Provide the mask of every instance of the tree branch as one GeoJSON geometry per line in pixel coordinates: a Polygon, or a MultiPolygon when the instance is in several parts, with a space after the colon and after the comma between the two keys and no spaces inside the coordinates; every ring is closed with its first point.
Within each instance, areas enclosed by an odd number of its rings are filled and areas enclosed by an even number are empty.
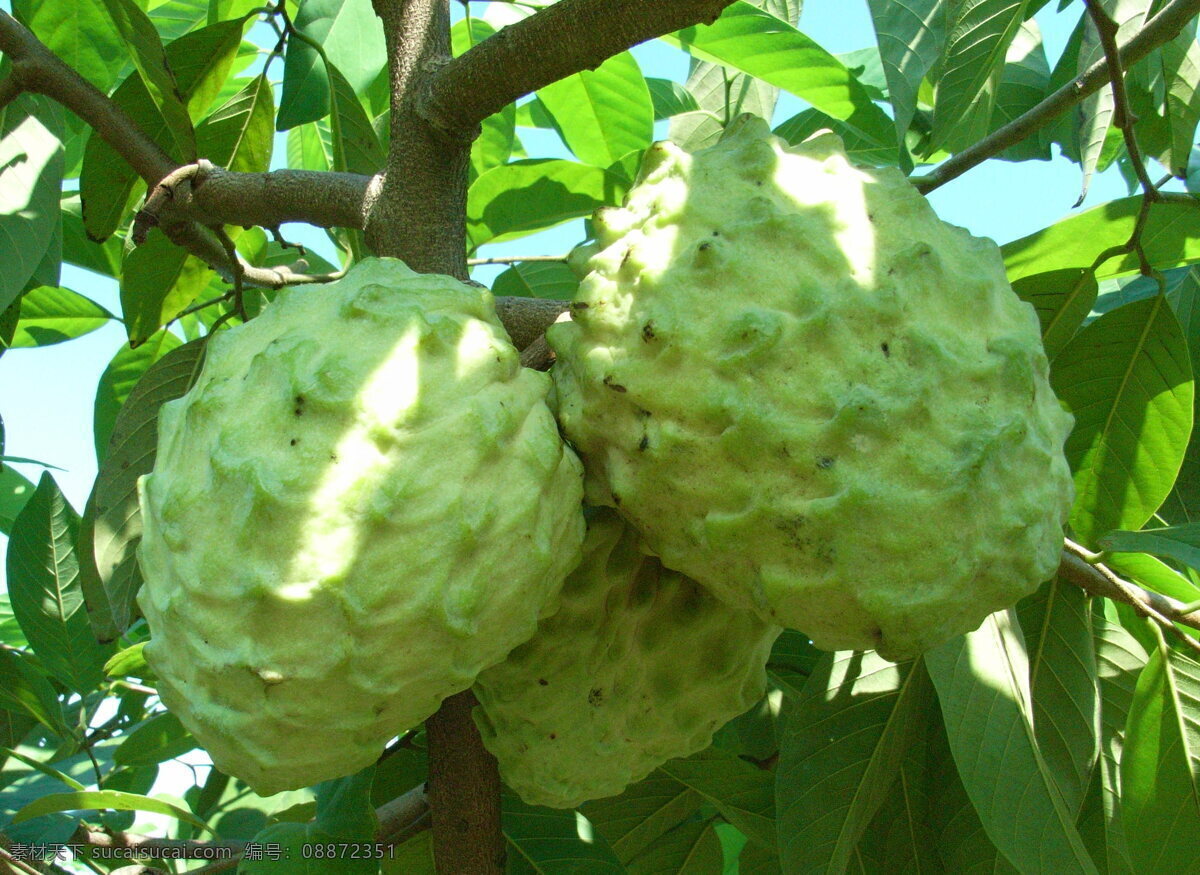
{"type": "Polygon", "coordinates": [[[1129,605],[1142,616],[1149,618],[1178,636],[1195,651],[1200,652],[1200,641],[1178,629],[1175,623],[1200,630],[1200,609],[1188,611],[1182,603],[1156,592],[1146,590],[1121,578],[1105,565],[1094,561],[1093,555],[1080,545],[1068,539],[1065,544],[1058,573],[1060,579],[1082,588],[1091,594],[1129,605]]]}
{"type": "MultiPolygon", "coordinates": [[[[1108,59],[1100,59],[1081,75],[1049,96],[1035,107],[971,146],[948,159],[928,174],[913,180],[918,190],[926,194],[1024,139],[1100,88],[1109,81],[1108,59]]],[[[1200,0],[1173,0],[1120,48],[1120,60],[1125,69],[1143,58],[1154,49],[1177,36],[1185,24],[1200,11],[1200,0]]]]}
{"type": "Polygon", "coordinates": [[[119,831],[108,832],[91,829],[81,824],[71,838],[71,843],[78,843],[100,848],[118,848],[136,852],[144,852],[146,857],[161,857],[163,851],[170,851],[174,858],[187,859],[205,859],[212,860],[225,853],[231,858],[238,856],[244,851],[246,842],[237,840],[212,841],[158,838],[119,831]]]}
{"type": "Polygon", "coordinates": [[[639,43],[699,23],[712,23],[733,0],[562,0],[504,29],[443,66],[430,80],[422,98],[421,115],[447,136],[459,139],[473,137],[482,121],[515,100],[557,80],[586,69],[593,69],[607,59],[639,43]]]}
{"type": "Polygon", "coordinates": [[[21,90],[43,94],[66,106],[86,123],[107,143],[128,162],[138,175],[152,184],[170,172],[175,165],[171,158],[133,122],[124,110],[68,66],[39,41],[36,36],[6,12],[0,11],[0,49],[12,62],[12,77],[21,90]]]}

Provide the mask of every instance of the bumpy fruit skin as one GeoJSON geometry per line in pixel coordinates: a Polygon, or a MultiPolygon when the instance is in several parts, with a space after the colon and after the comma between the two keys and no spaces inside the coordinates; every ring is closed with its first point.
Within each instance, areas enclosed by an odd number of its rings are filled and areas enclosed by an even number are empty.
{"type": "Polygon", "coordinates": [[[366,259],[334,285],[285,289],[260,317],[213,338],[197,383],[183,398],[162,406],[155,470],[139,483],[145,530],[138,553],[145,580],[138,599],[153,634],[145,652],[165,703],[208,750],[217,766],[265,795],[350,773],[375,761],[387,739],[431,715],[444,697],[469,687],[477,674],[534,633],[539,616],[554,610],[563,578],[577,563],[584,530],[580,463],[563,444],[546,400],[549,378],[522,367],[493,311],[489,293],[444,276],[416,274],[396,259],[366,259]]]}
{"type": "Polygon", "coordinates": [[[1035,311],[1011,292],[995,244],[943,222],[898,171],[852,167],[837,136],[823,134],[789,151],[756,119],[746,119],[719,144],[693,155],[665,142],[652,147],[623,209],[604,211],[595,223],[602,251],[592,258],[570,321],[550,329],[561,424],[586,464],[588,500],[619,507],[665,564],[693,577],[724,599],[806,633],[823,649],[877,649],[886,659],[904,659],[976,627],[987,614],[1015,603],[1056,569],[1073,486],[1061,448],[1073,421],[1053,397],[1035,311]]]}
{"type": "Polygon", "coordinates": [[[695,582],[666,568],[639,549],[637,533],[612,512],[601,508],[589,522],[582,564],[566,579],[560,611],[541,622],[536,635],[478,678],[474,689],[481,706],[474,712],[486,747],[497,757],[503,779],[528,803],[565,808],[618,793],[668,760],[706,748],[717,728],[755,704],[766,690],[766,659],[781,629],[748,611],[728,607],[695,582]]]}

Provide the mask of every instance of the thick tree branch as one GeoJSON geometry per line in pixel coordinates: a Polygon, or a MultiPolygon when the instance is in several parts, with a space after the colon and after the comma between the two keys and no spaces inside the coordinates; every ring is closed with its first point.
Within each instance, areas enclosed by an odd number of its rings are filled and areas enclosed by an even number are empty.
{"type": "Polygon", "coordinates": [[[495,299],[495,307],[501,320],[518,350],[523,350],[531,344],[570,307],[568,301],[500,296],[495,299]]]}
{"type": "MultiPolygon", "coordinates": [[[[944,162],[928,174],[912,181],[921,193],[928,193],[1029,136],[1109,82],[1109,67],[1107,59],[1100,59],[1084,73],[1052,94],[1026,113],[944,162]]],[[[1200,0],[1173,0],[1120,48],[1120,61],[1125,70],[1159,46],[1173,39],[1190,19],[1200,12],[1200,0]]]]}
{"type": "Polygon", "coordinates": [[[175,165],[171,158],[133,122],[121,108],[57,57],[31,32],[6,12],[0,11],[0,49],[12,63],[12,78],[21,90],[44,94],[70,109],[86,123],[107,143],[128,162],[138,175],[152,184],[170,172],[175,165]]]}
{"type": "Polygon", "coordinates": [[[472,138],[483,120],[520,97],[574,73],[599,66],[605,60],[639,43],[699,23],[712,23],[733,0],[561,0],[518,23],[507,27],[447,64],[431,77],[422,100],[421,115],[450,138],[472,138]]]}

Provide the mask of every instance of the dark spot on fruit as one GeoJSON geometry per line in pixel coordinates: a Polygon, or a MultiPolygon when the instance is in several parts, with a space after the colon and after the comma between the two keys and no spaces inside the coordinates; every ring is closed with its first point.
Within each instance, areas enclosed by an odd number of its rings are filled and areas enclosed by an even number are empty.
{"type": "Polygon", "coordinates": [[[570,305],[571,309],[576,310],[584,310],[589,309],[590,305],[586,302],[582,301],[573,301],[570,305]]]}
{"type": "Polygon", "coordinates": [[[599,705],[603,700],[603,691],[599,688],[593,688],[588,695],[588,703],[594,707],[599,705]]]}
{"type": "Polygon", "coordinates": [[[621,503],[621,499],[616,493],[612,493],[611,495],[614,505],[619,507],[621,503]]]}
{"type": "Polygon", "coordinates": [[[654,328],[653,321],[651,320],[646,323],[642,328],[642,339],[647,342],[655,338],[656,334],[654,328]]]}
{"type": "Polygon", "coordinates": [[[558,734],[554,733],[550,733],[549,735],[549,739],[552,740],[556,740],[558,734]]]}
{"type": "Polygon", "coordinates": [[[639,407],[635,410],[638,416],[644,418],[648,418],[652,415],[651,412],[639,407]]]}
{"type": "Polygon", "coordinates": [[[819,458],[816,463],[818,468],[823,469],[830,469],[834,464],[835,460],[833,457],[825,456],[819,458]]]}
{"type": "Polygon", "coordinates": [[[644,434],[639,443],[639,450],[644,451],[648,448],[649,444],[649,437],[644,434]]]}
{"type": "Polygon", "coordinates": [[[291,446],[296,446],[298,443],[298,438],[292,438],[289,442],[290,447],[291,446]]]}
{"type": "Polygon", "coordinates": [[[893,267],[888,269],[887,274],[888,276],[892,276],[896,273],[896,269],[893,267]]]}
{"type": "Polygon", "coordinates": [[[711,244],[707,242],[704,242],[698,245],[698,250],[702,252],[707,251],[711,248],[711,244]]]}
{"type": "Polygon", "coordinates": [[[538,684],[542,686],[546,686],[549,684],[548,680],[547,680],[543,678],[539,678],[538,680],[538,684]]]}
{"type": "Polygon", "coordinates": [[[603,380],[604,385],[613,390],[624,394],[627,390],[625,386],[615,383],[611,375],[606,375],[603,380]]]}
{"type": "Polygon", "coordinates": [[[334,453],[330,453],[329,456],[329,460],[336,463],[338,460],[338,456],[334,453]]]}
{"type": "Polygon", "coordinates": [[[713,230],[712,233],[712,237],[716,237],[720,236],[720,232],[717,230],[713,230]]]}
{"type": "Polygon", "coordinates": [[[873,212],[868,212],[867,217],[869,221],[873,222],[875,217],[873,212]]]}
{"type": "Polygon", "coordinates": [[[296,395],[294,399],[294,416],[301,416],[304,411],[305,398],[301,395],[296,395]]]}
{"type": "Polygon", "coordinates": [[[890,357],[890,348],[888,342],[883,342],[880,347],[885,357],[890,357]]]}

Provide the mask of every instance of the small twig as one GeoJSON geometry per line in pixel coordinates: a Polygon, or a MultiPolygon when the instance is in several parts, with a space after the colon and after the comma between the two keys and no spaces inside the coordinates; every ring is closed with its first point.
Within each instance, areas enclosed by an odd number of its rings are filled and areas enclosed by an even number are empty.
{"type": "Polygon", "coordinates": [[[8,867],[10,872],[29,873],[32,875],[41,875],[36,868],[34,868],[15,858],[7,849],[0,847],[0,860],[8,867]]]}
{"type": "Polygon", "coordinates": [[[1188,606],[1162,594],[1146,590],[1121,578],[1105,565],[1094,561],[1096,555],[1067,538],[1058,572],[1059,578],[1084,589],[1091,594],[1129,605],[1140,615],[1151,619],[1165,629],[1169,629],[1194,650],[1200,654],[1200,641],[1180,630],[1175,623],[1200,630],[1200,612],[1185,610],[1188,606]]]}
{"type": "Polygon", "coordinates": [[[197,304],[189,306],[166,323],[168,325],[187,316],[211,306],[231,300],[233,296],[233,289],[220,296],[197,304]]]}
{"type": "Polygon", "coordinates": [[[1121,67],[1120,51],[1116,41],[1118,25],[1096,0],[1085,0],[1086,7],[1096,29],[1105,58],[1113,96],[1115,113],[1114,122],[1122,133],[1130,161],[1147,199],[1154,200],[1158,189],[1150,180],[1135,137],[1134,126],[1137,119],[1130,106],[1125,81],[1124,72],[1121,67]]]}
{"type": "Polygon", "coordinates": [[[116,680],[113,685],[123,687],[133,692],[140,693],[145,695],[154,696],[158,695],[157,690],[151,687],[123,680],[116,680]]]}
{"type": "Polygon", "coordinates": [[[525,262],[567,262],[569,256],[562,255],[503,256],[482,258],[471,258],[467,260],[469,266],[500,264],[511,264],[525,262]]]}

